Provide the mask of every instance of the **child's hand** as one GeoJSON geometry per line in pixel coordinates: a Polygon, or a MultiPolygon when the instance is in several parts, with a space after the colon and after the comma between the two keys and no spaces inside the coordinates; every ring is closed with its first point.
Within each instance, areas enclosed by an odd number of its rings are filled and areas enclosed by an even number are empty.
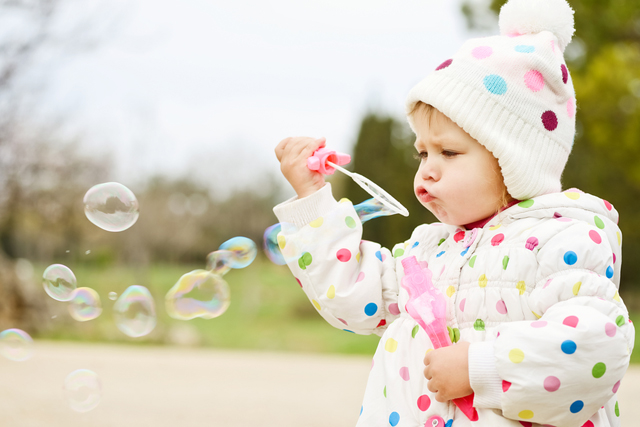
{"type": "Polygon", "coordinates": [[[280,162],[282,173],[292,186],[300,199],[312,194],[322,188],[325,184],[324,177],[321,173],[310,170],[307,166],[307,160],[316,150],[325,146],[325,138],[314,139],[309,137],[292,137],[282,140],[275,149],[276,156],[280,162]]]}
{"type": "Polygon", "coordinates": [[[425,377],[428,381],[428,389],[435,394],[435,399],[440,402],[445,402],[457,398],[466,396],[472,394],[473,390],[470,385],[468,362],[468,355],[469,343],[464,341],[460,341],[453,345],[428,352],[424,359],[425,366],[424,373],[425,377]]]}

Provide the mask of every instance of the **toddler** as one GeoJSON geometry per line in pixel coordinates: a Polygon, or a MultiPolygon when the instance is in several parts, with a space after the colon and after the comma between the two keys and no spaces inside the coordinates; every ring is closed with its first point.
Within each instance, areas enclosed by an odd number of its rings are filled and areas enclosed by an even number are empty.
{"type": "Polygon", "coordinates": [[[617,225],[618,215],[611,203],[573,188],[562,193],[560,179],[574,140],[576,103],[571,79],[562,55],[573,34],[573,12],[565,0],[512,0],[500,10],[501,36],[468,40],[460,50],[410,91],[406,106],[408,120],[416,136],[415,148],[420,162],[413,186],[418,199],[441,222],[417,227],[409,239],[389,250],[375,243],[361,240],[362,225],[350,200],[336,201],[321,174],[308,170],[306,160],[325,140],[309,138],[286,138],[275,148],[283,173],[298,195],[273,209],[284,227],[278,238],[290,269],[317,310],[331,325],[355,333],[380,335],[358,423],[358,427],[406,426],[417,427],[576,426],[599,427],[620,426],[616,392],[628,366],[635,331],[618,293],[621,261],[621,235],[617,225]],[[428,336],[405,310],[409,295],[400,285],[404,272],[400,261],[412,255],[431,271],[433,283],[447,298],[447,326],[454,345],[434,350],[428,336]],[[478,420],[471,422],[451,401],[473,393],[478,420]]]}

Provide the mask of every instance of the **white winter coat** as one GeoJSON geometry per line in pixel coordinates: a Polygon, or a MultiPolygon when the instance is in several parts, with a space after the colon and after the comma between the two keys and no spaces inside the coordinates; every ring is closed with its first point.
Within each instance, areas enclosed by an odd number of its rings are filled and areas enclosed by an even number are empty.
{"type": "Polygon", "coordinates": [[[378,244],[361,240],[362,226],[350,200],[334,201],[329,184],[305,199],[292,199],[273,208],[284,228],[277,239],[290,268],[316,309],[332,326],[356,333],[381,335],[366,390],[358,426],[515,427],[545,425],[560,427],[620,426],[616,392],[628,366],[634,339],[634,328],[618,293],[621,259],[621,233],[617,225],[618,213],[608,202],[577,190],[545,195],[513,205],[489,221],[484,227],[468,230],[438,223],[417,226],[410,239],[389,251],[378,244]],[[400,261],[411,254],[428,263],[434,284],[448,297],[448,327],[453,341],[470,341],[469,358],[470,379],[480,420],[472,423],[451,403],[437,403],[423,375],[423,357],[432,346],[427,335],[404,310],[409,294],[399,285],[404,273],[400,261]]]}

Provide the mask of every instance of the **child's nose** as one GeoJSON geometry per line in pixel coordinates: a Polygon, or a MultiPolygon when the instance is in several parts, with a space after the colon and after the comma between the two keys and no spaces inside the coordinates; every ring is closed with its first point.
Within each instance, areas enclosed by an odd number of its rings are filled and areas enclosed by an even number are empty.
{"type": "Polygon", "coordinates": [[[421,177],[425,180],[431,180],[438,181],[441,176],[441,172],[436,160],[432,157],[429,157],[421,162],[419,173],[420,171],[421,177]]]}

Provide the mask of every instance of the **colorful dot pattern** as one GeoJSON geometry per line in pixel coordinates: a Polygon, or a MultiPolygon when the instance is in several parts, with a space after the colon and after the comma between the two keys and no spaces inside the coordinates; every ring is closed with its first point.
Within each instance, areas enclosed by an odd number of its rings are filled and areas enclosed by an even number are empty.
{"type": "MultiPolygon", "coordinates": [[[[593,197],[578,191],[569,191],[520,202],[512,208],[521,213],[545,207],[547,198],[555,197],[557,207],[542,227],[506,222],[487,225],[471,247],[462,247],[469,230],[446,231],[445,227],[429,227],[429,233],[414,235],[412,239],[390,251],[360,242],[361,227],[356,215],[346,203],[339,210],[346,213],[337,219],[329,214],[310,223],[308,241],[322,240],[323,233],[335,236],[329,229],[339,228],[339,235],[355,233],[354,244],[341,237],[330,249],[307,247],[290,264],[304,292],[314,292],[310,302],[320,314],[337,320],[341,329],[350,333],[363,333],[363,326],[368,319],[369,328],[387,328],[371,370],[373,378],[391,376],[382,382],[375,380],[377,394],[388,401],[385,422],[388,426],[415,422],[411,411],[392,403],[400,395],[406,395],[409,385],[422,380],[420,363],[406,363],[406,352],[419,352],[414,359],[420,361],[430,348],[424,346],[428,336],[415,322],[401,328],[393,319],[408,317],[401,300],[383,301],[379,292],[372,292],[383,268],[395,265],[408,255],[417,255],[432,272],[434,281],[449,301],[449,311],[456,316],[447,327],[451,341],[486,339],[500,324],[517,324],[512,320],[525,320],[532,332],[563,328],[565,337],[553,343],[543,343],[545,352],[552,352],[557,360],[573,364],[589,348],[571,331],[581,331],[591,325],[579,312],[566,311],[561,318],[549,319],[546,307],[539,307],[534,296],[555,295],[562,289],[568,289],[570,296],[592,295],[597,280],[619,280],[614,255],[618,253],[621,239],[613,217],[617,214],[611,205],[598,199],[601,208],[589,217],[575,219],[560,207],[570,204],[595,203],[593,197]],[[354,271],[347,283],[322,271],[329,261],[354,271]],[[542,281],[536,278],[535,269],[523,268],[538,259],[552,278],[542,281]],[[352,300],[349,310],[338,313],[336,304],[345,304],[343,295],[361,288],[363,293],[352,300]],[[575,271],[568,283],[554,272],[575,271]],[[309,277],[326,278],[326,284],[309,282],[309,277]],[[585,270],[592,270],[594,274],[581,274],[585,270]],[[562,237],[566,229],[570,235],[562,237]]],[[[521,333],[528,339],[505,350],[505,359],[513,369],[524,369],[543,395],[561,396],[574,379],[558,372],[535,373],[536,355],[529,334],[521,333]]],[[[585,377],[602,384],[608,393],[617,391],[621,377],[611,366],[611,358],[595,358],[584,369],[585,377]]],[[[547,409],[520,399],[512,402],[513,416],[525,423],[537,422],[547,409]]],[[[411,406],[417,414],[435,410],[438,415],[446,416],[425,386],[419,394],[412,395],[411,406]]],[[[628,319],[619,314],[602,323],[598,329],[600,336],[609,340],[622,339],[619,329],[628,326],[628,319]]],[[[569,416],[584,413],[588,408],[589,396],[574,395],[562,410],[569,416]]],[[[516,377],[503,379],[502,388],[504,395],[517,395],[524,388],[516,377]]],[[[278,243],[295,246],[294,236],[278,235],[278,243]]],[[[497,342],[510,342],[508,330],[502,330],[497,342]]],[[[366,394],[361,415],[367,416],[370,403],[366,394]]],[[[492,55],[489,51],[478,50],[477,56],[492,55]]]]}

